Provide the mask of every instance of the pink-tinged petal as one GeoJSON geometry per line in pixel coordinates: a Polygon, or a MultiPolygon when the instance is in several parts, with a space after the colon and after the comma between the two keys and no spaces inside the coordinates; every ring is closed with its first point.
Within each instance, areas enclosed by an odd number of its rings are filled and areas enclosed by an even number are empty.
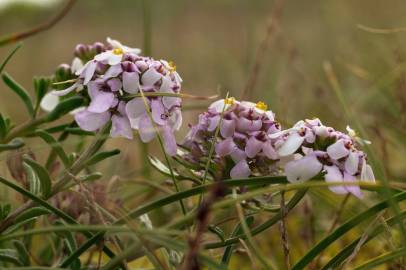
{"type": "Polygon", "coordinates": [[[141,81],[144,86],[153,86],[157,81],[161,79],[162,76],[163,75],[158,72],[157,72],[155,68],[150,67],[148,70],[143,73],[141,77],[141,81]]]}
{"type": "MultiPolygon", "coordinates": [[[[325,172],[326,170],[325,181],[329,183],[334,182],[343,182],[343,176],[341,172],[338,167],[334,166],[329,166],[325,165],[324,168],[325,172]]],[[[340,194],[347,194],[348,192],[345,186],[329,186],[329,189],[335,193],[340,194]]]]}
{"type": "Polygon", "coordinates": [[[270,159],[273,160],[277,160],[279,158],[278,155],[278,154],[272,145],[271,141],[267,140],[269,141],[264,142],[263,145],[262,149],[264,154],[270,159]]]}
{"type": "Polygon", "coordinates": [[[230,137],[228,138],[217,143],[216,143],[215,147],[215,151],[218,155],[223,157],[230,154],[235,148],[236,146],[232,138],[230,137]]]}
{"type": "Polygon", "coordinates": [[[115,77],[119,76],[122,72],[123,70],[121,64],[117,64],[108,68],[108,69],[104,75],[103,74],[103,79],[106,80],[115,77]]]}
{"type": "Polygon", "coordinates": [[[263,146],[263,142],[255,138],[255,136],[251,136],[246,143],[245,152],[249,158],[252,158],[256,156],[261,150],[263,146]]]}
{"type": "Polygon", "coordinates": [[[299,135],[299,134],[295,132],[291,134],[290,134],[286,140],[281,146],[278,150],[278,154],[281,156],[286,156],[291,155],[297,151],[302,144],[305,138],[304,137],[299,135]]]}
{"type": "Polygon", "coordinates": [[[173,93],[172,87],[173,83],[172,82],[169,78],[165,77],[162,77],[162,82],[161,86],[159,90],[161,92],[169,93],[173,93]]]}
{"type": "Polygon", "coordinates": [[[235,131],[236,125],[235,120],[231,119],[227,119],[223,118],[221,122],[220,129],[220,134],[225,138],[233,136],[233,135],[235,131]]]}
{"type": "Polygon", "coordinates": [[[83,84],[86,85],[87,85],[92,78],[95,72],[97,66],[97,62],[95,61],[91,61],[87,66],[84,71],[84,80],[83,84]]]}
{"type": "Polygon", "coordinates": [[[166,109],[170,110],[172,107],[176,106],[180,106],[181,104],[181,98],[177,97],[163,96],[162,98],[162,102],[166,109]]]}
{"type": "Polygon", "coordinates": [[[129,139],[133,139],[133,133],[131,128],[130,123],[127,117],[120,116],[116,115],[112,115],[112,126],[110,134],[111,134],[111,137],[124,137],[129,139]]]}
{"type": "Polygon", "coordinates": [[[209,119],[209,124],[208,131],[211,132],[215,130],[216,130],[217,127],[220,120],[220,115],[215,115],[217,116],[214,116],[210,118],[209,119]]]}
{"type": "Polygon", "coordinates": [[[115,92],[121,89],[122,88],[122,84],[121,80],[117,78],[112,78],[114,79],[111,79],[107,81],[107,85],[109,86],[111,91],[115,92]]]}
{"type": "Polygon", "coordinates": [[[245,151],[242,150],[236,146],[232,152],[230,154],[231,157],[235,163],[237,163],[242,160],[247,158],[247,156],[245,152],[245,151]]]}
{"type": "Polygon", "coordinates": [[[115,97],[113,93],[109,92],[102,92],[100,91],[92,100],[87,110],[90,112],[99,113],[101,113],[107,111],[112,105],[115,100],[115,97]]]}
{"type": "Polygon", "coordinates": [[[345,162],[345,171],[352,175],[355,175],[358,171],[359,165],[359,161],[360,159],[358,153],[351,151],[348,156],[345,162]]]}
{"type": "Polygon", "coordinates": [[[316,139],[316,137],[314,133],[313,134],[312,130],[308,129],[306,131],[305,137],[305,141],[309,143],[314,143],[316,139]]]}
{"type": "Polygon", "coordinates": [[[165,151],[168,155],[173,156],[175,156],[177,152],[177,146],[175,137],[173,132],[170,127],[166,125],[162,127],[162,135],[165,151]]]}
{"type": "Polygon", "coordinates": [[[246,178],[251,175],[251,171],[247,162],[245,161],[247,160],[241,160],[232,168],[230,172],[230,176],[232,179],[245,178],[246,178]]]}
{"type": "Polygon", "coordinates": [[[90,81],[87,86],[88,90],[88,93],[91,99],[94,99],[101,91],[103,84],[104,84],[103,81],[97,80],[93,81],[90,81]]]}
{"type": "Polygon", "coordinates": [[[123,77],[123,90],[128,93],[133,94],[138,93],[139,89],[139,74],[136,72],[123,72],[122,79],[123,77]]]}
{"type": "Polygon", "coordinates": [[[327,152],[329,156],[333,159],[337,160],[341,158],[346,157],[350,152],[350,151],[345,145],[345,141],[340,139],[333,144],[328,147],[327,148],[327,152]]]}
{"type": "Polygon", "coordinates": [[[74,117],[76,121],[80,128],[86,131],[94,131],[99,129],[105,125],[110,119],[111,114],[107,111],[102,113],[96,113],[90,112],[87,110],[83,110],[77,113],[76,113],[74,117]]]}
{"type": "Polygon", "coordinates": [[[60,98],[52,92],[48,93],[42,98],[42,99],[40,103],[40,107],[45,111],[49,112],[53,110],[59,104],[60,98]]]}
{"type": "Polygon", "coordinates": [[[250,120],[244,117],[241,117],[237,122],[237,130],[241,132],[253,131],[257,131],[261,129],[262,125],[262,120],[250,120]]]}
{"type": "Polygon", "coordinates": [[[77,83],[75,83],[71,86],[63,90],[53,90],[51,93],[56,96],[63,96],[68,94],[73,91],[77,88],[78,88],[79,84],[79,83],[75,82],[77,83]]]}
{"type": "Polygon", "coordinates": [[[285,173],[289,182],[293,182],[292,183],[300,181],[305,181],[310,179],[317,175],[322,169],[323,165],[320,163],[315,155],[310,155],[301,158],[297,160],[289,161],[285,166],[285,173]]]}
{"type": "Polygon", "coordinates": [[[144,102],[142,98],[135,98],[131,100],[126,104],[126,113],[130,121],[131,125],[131,127],[137,129],[138,127],[138,118],[145,114],[146,110],[144,102]]]}
{"type": "Polygon", "coordinates": [[[169,123],[173,130],[179,130],[182,124],[182,113],[180,109],[175,109],[177,110],[172,111],[171,115],[169,119],[169,123]]]}
{"type": "Polygon", "coordinates": [[[155,138],[156,134],[154,127],[147,113],[145,113],[140,117],[139,124],[139,133],[141,140],[145,143],[149,142],[150,141],[155,138]]]}
{"type": "MultiPolygon", "coordinates": [[[[355,196],[361,199],[362,197],[363,199],[363,194],[361,191],[360,187],[357,185],[346,185],[345,187],[347,190],[349,192],[355,196]]],[[[344,173],[344,179],[343,177],[344,182],[352,183],[357,181],[356,177],[345,172],[344,173]]]]}
{"type": "Polygon", "coordinates": [[[126,102],[122,101],[120,101],[118,105],[117,110],[122,116],[126,116],[128,119],[127,115],[126,110],[126,102]]]}
{"type": "Polygon", "coordinates": [[[160,125],[166,125],[167,121],[167,117],[165,111],[165,109],[162,103],[159,99],[154,99],[151,101],[151,105],[152,117],[154,121],[155,122],[160,125]]]}

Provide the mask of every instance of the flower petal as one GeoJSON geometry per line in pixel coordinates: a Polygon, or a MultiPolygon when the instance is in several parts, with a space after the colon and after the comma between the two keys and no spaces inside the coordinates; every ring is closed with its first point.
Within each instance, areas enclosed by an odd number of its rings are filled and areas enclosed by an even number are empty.
{"type": "Polygon", "coordinates": [[[160,125],[166,125],[167,123],[166,119],[167,117],[165,111],[165,109],[162,103],[159,99],[154,99],[151,101],[151,105],[152,117],[154,121],[155,122],[160,125]]]}
{"type": "Polygon", "coordinates": [[[291,134],[290,134],[286,140],[281,146],[278,150],[278,154],[281,156],[287,156],[292,154],[296,152],[302,144],[305,138],[296,132],[295,132],[291,134]]]}
{"type": "Polygon", "coordinates": [[[98,113],[90,112],[87,110],[83,110],[79,112],[74,115],[75,121],[76,121],[80,128],[86,131],[94,131],[99,129],[105,125],[110,119],[111,113],[108,111],[102,113],[98,113]]]}
{"type": "Polygon", "coordinates": [[[173,130],[179,130],[182,124],[182,113],[180,109],[175,109],[177,110],[172,111],[171,115],[169,119],[169,123],[173,130]]]}
{"type": "Polygon", "coordinates": [[[236,146],[232,138],[230,137],[228,138],[217,143],[216,143],[215,147],[215,151],[219,156],[223,157],[230,154],[235,148],[236,146]]]}
{"type": "Polygon", "coordinates": [[[216,129],[218,124],[220,120],[220,115],[215,115],[217,116],[214,116],[208,119],[209,120],[209,124],[208,131],[212,132],[213,131],[216,129]]]}
{"type": "Polygon", "coordinates": [[[285,173],[287,177],[288,181],[294,183],[300,181],[305,181],[310,179],[317,175],[322,169],[323,165],[320,163],[315,155],[310,155],[301,158],[297,160],[289,161],[285,166],[285,173]]]}
{"type": "MultiPolygon", "coordinates": [[[[360,187],[356,185],[346,185],[345,187],[347,190],[349,192],[356,196],[356,197],[361,198],[363,197],[363,193],[361,191],[360,187]]],[[[344,179],[343,177],[344,182],[357,182],[356,177],[345,172],[344,173],[344,179]]]]}
{"type": "Polygon", "coordinates": [[[53,90],[51,93],[57,96],[63,96],[68,94],[76,89],[79,85],[79,83],[75,82],[77,83],[75,83],[71,86],[63,90],[53,90]]]}
{"type": "Polygon", "coordinates": [[[129,139],[133,139],[133,133],[131,128],[130,123],[127,117],[125,117],[117,115],[113,115],[112,118],[112,127],[110,133],[112,138],[113,137],[124,137],[129,139]]]}
{"type": "Polygon", "coordinates": [[[169,110],[173,107],[176,106],[178,106],[178,108],[181,104],[181,98],[177,97],[163,96],[162,98],[162,102],[166,109],[169,110]]]}
{"type": "Polygon", "coordinates": [[[233,136],[236,126],[235,120],[231,119],[227,119],[223,118],[221,122],[220,129],[220,134],[225,138],[233,136]]]}
{"type": "Polygon", "coordinates": [[[351,151],[348,156],[345,162],[345,171],[347,172],[351,175],[355,175],[358,171],[360,158],[358,153],[351,151]]]}
{"type": "Polygon", "coordinates": [[[142,98],[135,98],[131,100],[126,104],[126,113],[130,121],[131,125],[132,128],[137,129],[138,129],[138,126],[137,119],[143,115],[144,113],[145,115],[146,110],[144,102],[142,98]]]}
{"type": "Polygon", "coordinates": [[[165,151],[168,155],[173,156],[175,156],[177,152],[177,145],[175,137],[173,132],[169,126],[167,125],[166,125],[162,127],[162,135],[165,151]]]}
{"type": "Polygon", "coordinates": [[[251,175],[251,171],[246,160],[241,160],[232,168],[230,172],[230,176],[232,179],[245,178],[246,178],[251,175]]]}
{"type": "Polygon", "coordinates": [[[111,91],[115,92],[121,89],[122,88],[122,84],[121,80],[117,78],[112,78],[114,79],[111,79],[106,82],[108,86],[109,86],[111,91]]]}
{"type": "Polygon", "coordinates": [[[133,94],[138,93],[139,89],[139,74],[136,72],[123,72],[122,78],[123,80],[123,90],[128,93],[133,94]]]}
{"type": "Polygon", "coordinates": [[[55,95],[54,92],[49,92],[43,97],[40,103],[40,107],[45,111],[49,112],[53,110],[58,105],[60,100],[59,96],[55,95]]]}
{"type": "Polygon", "coordinates": [[[234,149],[230,154],[231,157],[235,163],[237,163],[242,160],[244,159],[245,160],[247,156],[245,152],[245,151],[242,150],[236,146],[235,148],[234,146],[234,149]]]}
{"type": "Polygon", "coordinates": [[[251,136],[246,143],[245,152],[249,158],[252,158],[256,156],[261,150],[263,146],[263,142],[255,138],[255,136],[251,136]]]}
{"type": "Polygon", "coordinates": [[[102,92],[100,91],[92,100],[88,108],[88,111],[91,112],[97,113],[101,113],[106,111],[111,107],[115,100],[115,97],[113,93],[109,92],[102,92]]]}
{"type": "MultiPolygon", "coordinates": [[[[337,166],[329,166],[325,165],[324,168],[325,172],[326,170],[326,174],[324,177],[326,182],[330,183],[333,182],[342,182],[343,180],[343,176],[341,172],[337,166]]],[[[345,186],[329,186],[329,189],[333,192],[339,194],[347,194],[348,192],[345,186]]]]}
{"type": "Polygon", "coordinates": [[[141,140],[145,143],[149,142],[150,141],[155,138],[156,134],[155,130],[149,117],[147,113],[145,113],[140,117],[139,124],[139,133],[141,140]]]}
{"type": "Polygon", "coordinates": [[[151,67],[148,70],[143,73],[141,77],[141,81],[144,86],[153,86],[162,76],[163,75],[158,72],[157,72],[155,68],[151,67]]]}
{"type": "Polygon", "coordinates": [[[106,80],[111,78],[116,77],[121,74],[123,70],[121,64],[115,64],[117,65],[110,66],[106,72],[103,76],[103,79],[106,80]]]}
{"type": "Polygon", "coordinates": [[[257,131],[261,129],[262,125],[262,120],[258,119],[259,120],[250,120],[244,117],[240,117],[238,121],[237,122],[237,130],[241,132],[253,131],[257,131]]]}
{"type": "Polygon", "coordinates": [[[344,140],[340,139],[333,144],[328,147],[327,148],[327,152],[329,156],[333,159],[337,160],[346,156],[350,153],[350,151],[345,145],[345,144],[344,140]]]}
{"type": "Polygon", "coordinates": [[[83,85],[87,85],[87,84],[92,78],[95,72],[97,66],[97,62],[95,61],[91,61],[86,67],[84,71],[84,80],[83,85]]]}
{"type": "Polygon", "coordinates": [[[272,145],[271,141],[269,140],[267,140],[267,141],[263,143],[263,147],[262,148],[263,152],[269,159],[276,160],[278,159],[278,154],[272,145]]]}

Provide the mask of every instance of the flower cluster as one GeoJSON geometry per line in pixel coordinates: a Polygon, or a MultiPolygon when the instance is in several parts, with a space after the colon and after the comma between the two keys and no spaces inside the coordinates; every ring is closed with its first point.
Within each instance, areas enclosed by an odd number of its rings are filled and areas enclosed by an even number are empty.
{"type": "Polygon", "coordinates": [[[273,112],[268,110],[266,105],[262,102],[255,103],[242,101],[242,102],[237,101],[233,98],[227,98],[215,102],[209,107],[207,112],[200,114],[198,124],[192,127],[186,138],[184,145],[190,149],[193,156],[197,158],[208,153],[211,146],[211,142],[215,139],[215,148],[216,158],[227,158],[234,163],[230,171],[231,178],[241,178],[249,176],[256,173],[267,174],[271,174],[278,156],[274,148],[274,144],[278,139],[272,139],[269,135],[280,132],[280,127],[279,123],[275,121],[273,112]],[[216,128],[220,128],[217,138],[214,138],[216,133],[216,128]]]}
{"type": "Polygon", "coordinates": [[[76,57],[72,65],[71,70],[77,77],[76,81],[66,89],[52,91],[53,98],[66,95],[76,90],[86,89],[91,102],[87,107],[75,112],[75,119],[80,128],[87,131],[96,131],[112,120],[111,137],[121,136],[130,139],[134,138],[132,129],[138,130],[142,142],[149,142],[156,136],[155,125],[162,135],[166,152],[171,155],[175,155],[177,147],[173,132],[180,128],[182,121],[181,108],[181,99],[175,95],[180,92],[182,79],[176,71],[176,67],[171,63],[164,60],[155,60],[149,57],[139,56],[140,50],[128,47],[115,40],[107,39],[108,45],[97,43],[89,46],[83,45],[77,45],[75,52],[76,57]],[[141,93],[146,96],[145,101],[141,93]],[[85,59],[91,59],[85,63],[85,59]],[[162,93],[157,96],[156,92],[162,93]]]}
{"type": "MultiPolygon", "coordinates": [[[[368,143],[359,139],[351,128],[347,127],[348,134],[337,131],[330,127],[324,126],[319,119],[314,119],[297,122],[292,128],[273,135],[275,137],[279,137],[277,144],[278,146],[277,152],[280,157],[284,157],[293,156],[293,160],[286,163],[284,167],[287,178],[290,182],[303,181],[310,179],[321,173],[324,173],[324,179],[328,182],[338,182],[374,181],[374,175],[371,167],[367,163],[366,154],[358,149],[358,146],[363,143],[368,143]]],[[[348,185],[346,186],[333,186],[329,187],[334,193],[343,194],[351,193],[358,197],[363,197],[358,185],[348,185]]]]}

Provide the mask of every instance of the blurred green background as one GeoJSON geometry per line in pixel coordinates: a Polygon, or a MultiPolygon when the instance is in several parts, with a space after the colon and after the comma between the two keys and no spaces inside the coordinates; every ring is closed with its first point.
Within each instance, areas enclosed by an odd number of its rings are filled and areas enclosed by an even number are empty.
{"type": "MultiPolygon", "coordinates": [[[[347,124],[358,129],[358,122],[366,132],[361,135],[372,141],[371,150],[389,180],[406,180],[406,48],[406,31],[377,33],[364,30],[359,25],[376,28],[391,29],[406,26],[406,2],[399,0],[363,0],[355,1],[309,0],[303,1],[286,1],[278,25],[274,30],[260,61],[261,66],[256,83],[249,93],[252,101],[262,100],[268,104],[285,128],[301,119],[318,117],[327,125],[344,131],[347,124]],[[330,62],[338,82],[339,93],[345,99],[344,104],[339,100],[322,65],[330,62]]],[[[151,56],[174,61],[184,81],[182,88],[185,93],[209,96],[217,93],[218,88],[224,96],[228,90],[232,96],[239,98],[250,77],[259,45],[264,38],[275,1],[257,0],[151,0],[147,2],[151,24],[151,56]]],[[[23,46],[5,69],[27,89],[32,89],[32,76],[51,74],[60,63],[70,63],[73,57],[73,51],[76,44],[103,41],[109,36],[131,47],[144,47],[144,16],[142,0],[78,0],[70,13],[52,29],[25,40],[23,46]]],[[[0,35],[27,29],[46,20],[60,9],[64,2],[48,0],[46,5],[20,3],[9,5],[0,5],[0,35]]],[[[118,138],[109,144],[121,148],[123,152],[109,168],[109,175],[131,176],[142,164],[143,157],[137,153],[138,143],[118,138]]],[[[17,122],[24,121],[26,116],[18,99],[0,83],[0,110],[17,122]]],[[[292,245],[299,242],[293,251],[294,256],[302,254],[307,250],[306,242],[300,241],[305,233],[299,228],[306,223],[302,214],[290,222],[292,245]]],[[[178,135],[179,141],[187,133],[187,123],[196,123],[197,115],[207,103],[185,100],[184,107],[201,106],[184,113],[184,125],[178,135]]],[[[337,208],[341,197],[329,194],[322,203],[332,209],[337,208]]],[[[265,237],[259,241],[268,243],[268,247],[277,246],[280,254],[279,240],[265,237]]],[[[331,211],[318,214],[318,223],[328,222],[331,217],[331,211]]],[[[0,56],[4,58],[13,46],[0,47],[0,56]]],[[[329,226],[321,224],[319,228],[322,232],[329,226]]],[[[350,209],[343,215],[350,215],[354,209],[350,209]]],[[[159,151],[152,146],[153,153],[159,151]]]]}

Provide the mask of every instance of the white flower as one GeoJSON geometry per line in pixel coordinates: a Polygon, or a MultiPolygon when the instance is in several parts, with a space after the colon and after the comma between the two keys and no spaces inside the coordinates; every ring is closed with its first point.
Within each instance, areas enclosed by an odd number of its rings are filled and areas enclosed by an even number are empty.
{"type": "Polygon", "coordinates": [[[122,58],[125,53],[129,53],[138,54],[142,51],[141,50],[137,48],[131,48],[121,44],[119,41],[111,39],[112,38],[107,38],[107,42],[113,47],[113,49],[101,53],[95,56],[94,59],[96,61],[111,65],[115,65],[121,62],[122,58]]]}

